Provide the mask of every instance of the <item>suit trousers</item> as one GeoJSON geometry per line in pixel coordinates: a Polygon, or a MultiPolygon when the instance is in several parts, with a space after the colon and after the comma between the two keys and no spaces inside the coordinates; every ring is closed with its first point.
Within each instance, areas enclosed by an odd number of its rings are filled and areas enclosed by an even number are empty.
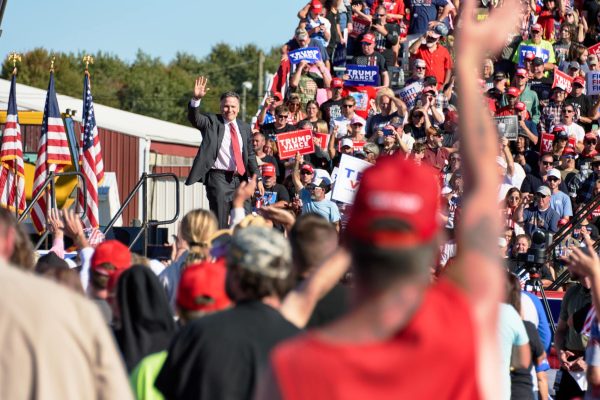
{"type": "MultiPolygon", "coordinates": [[[[229,228],[229,217],[232,206],[232,202],[235,191],[239,186],[242,178],[234,172],[221,170],[212,169],[207,173],[205,183],[206,189],[206,193],[209,203],[210,210],[216,215],[220,229],[225,229],[229,228]]],[[[250,202],[246,202],[244,205],[247,213],[250,207],[250,202]]]]}

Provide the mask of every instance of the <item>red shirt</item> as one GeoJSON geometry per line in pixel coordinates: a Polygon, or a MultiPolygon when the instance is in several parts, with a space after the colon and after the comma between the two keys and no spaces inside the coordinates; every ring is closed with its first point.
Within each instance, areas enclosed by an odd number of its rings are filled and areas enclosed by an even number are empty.
{"type": "Polygon", "coordinates": [[[421,45],[413,57],[415,59],[423,59],[426,64],[426,70],[425,75],[427,76],[432,75],[436,77],[438,84],[437,90],[441,89],[445,81],[446,71],[451,70],[453,66],[453,63],[450,54],[446,48],[438,44],[438,45],[435,51],[431,52],[426,45],[421,45]]]}
{"type": "Polygon", "coordinates": [[[438,148],[436,152],[431,148],[428,145],[425,149],[424,156],[422,161],[426,164],[431,166],[439,170],[445,167],[446,164],[449,157],[450,153],[446,148],[442,147],[438,148]]]}
{"type": "Polygon", "coordinates": [[[314,333],[308,333],[279,345],[272,353],[272,366],[283,399],[289,400],[384,399],[437,399],[468,400],[481,398],[477,385],[475,335],[470,306],[466,297],[455,285],[442,278],[428,289],[422,302],[408,324],[393,337],[385,341],[351,345],[343,343],[324,341],[314,333]]]}

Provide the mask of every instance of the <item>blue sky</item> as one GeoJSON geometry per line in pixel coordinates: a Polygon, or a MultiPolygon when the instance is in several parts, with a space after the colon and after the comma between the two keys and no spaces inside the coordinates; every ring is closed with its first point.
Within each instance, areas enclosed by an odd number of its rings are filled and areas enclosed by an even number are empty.
{"type": "Polygon", "coordinates": [[[87,51],[94,53],[99,50],[117,55],[125,61],[133,61],[138,48],[166,62],[171,60],[177,51],[184,51],[200,57],[207,55],[216,43],[225,42],[237,47],[251,42],[265,50],[281,45],[291,37],[297,22],[296,13],[306,2],[302,0],[170,0],[93,0],[89,1],[59,0],[8,0],[1,28],[3,32],[0,38],[0,57],[4,58],[11,51],[24,52],[40,46],[49,50],[70,52],[87,51]]]}

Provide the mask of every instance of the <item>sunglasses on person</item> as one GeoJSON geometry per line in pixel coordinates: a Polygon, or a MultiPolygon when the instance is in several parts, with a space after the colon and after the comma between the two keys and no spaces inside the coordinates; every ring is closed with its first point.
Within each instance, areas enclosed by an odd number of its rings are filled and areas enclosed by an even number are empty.
{"type": "Polygon", "coordinates": [[[355,106],[352,104],[343,104],[343,107],[346,108],[352,108],[355,106]]]}
{"type": "Polygon", "coordinates": [[[426,70],[426,67],[417,67],[419,66],[415,67],[416,70],[426,70]]]}
{"type": "Polygon", "coordinates": [[[547,197],[549,197],[545,195],[540,193],[536,193],[534,196],[535,199],[542,199],[547,197]]]}
{"type": "Polygon", "coordinates": [[[567,159],[575,159],[575,156],[572,154],[566,154],[561,156],[564,158],[567,159]]]}
{"type": "Polygon", "coordinates": [[[541,163],[545,166],[550,166],[554,165],[554,161],[542,161],[541,163]]]}
{"type": "Polygon", "coordinates": [[[285,114],[278,114],[277,117],[279,119],[285,119],[283,118],[287,119],[289,115],[287,114],[283,115],[285,114]]]}
{"type": "Polygon", "coordinates": [[[376,14],[377,17],[381,18],[386,16],[386,14],[376,14]]]}
{"type": "Polygon", "coordinates": [[[547,181],[551,182],[555,182],[560,180],[559,179],[555,177],[549,177],[548,176],[547,181]]]}
{"type": "Polygon", "coordinates": [[[597,141],[593,140],[588,140],[583,142],[585,143],[583,144],[588,145],[596,145],[597,143],[597,141]]]}
{"type": "Polygon", "coordinates": [[[309,171],[304,170],[299,173],[302,175],[312,175],[313,173],[309,171]]]}

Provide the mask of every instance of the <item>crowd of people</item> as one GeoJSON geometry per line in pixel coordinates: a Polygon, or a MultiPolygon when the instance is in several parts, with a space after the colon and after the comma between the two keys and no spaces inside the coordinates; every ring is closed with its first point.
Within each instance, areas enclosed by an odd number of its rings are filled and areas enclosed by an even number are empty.
{"type": "Polygon", "coordinates": [[[600,308],[600,262],[594,244],[600,237],[600,159],[597,121],[600,116],[600,102],[594,88],[599,61],[593,47],[600,42],[600,7],[595,0],[568,2],[507,0],[503,2],[392,0],[311,0],[298,11],[298,25],[290,28],[291,39],[281,47],[283,65],[289,66],[289,76],[267,94],[252,126],[238,119],[239,97],[234,91],[221,94],[219,115],[200,110],[210,84],[204,76],[196,80],[188,109],[190,122],[202,132],[202,143],[185,184],[204,183],[211,210],[193,210],[181,218],[170,261],[142,258],[114,239],[92,244],[75,212],[52,210],[47,217],[53,248],[37,257],[26,234],[9,210],[0,210],[0,281],[0,338],[5,345],[0,360],[1,398],[229,399],[480,398],[545,399],[600,398],[600,328],[595,312],[600,308]],[[331,194],[347,157],[364,162],[355,198],[342,201],[331,194]],[[571,278],[554,289],[565,291],[556,330],[540,299],[526,289],[538,285],[548,287],[567,272],[571,278]],[[304,129],[313,132],[314,153],[282,157],[277,136],[304,129]],[[373,85],[349,84],[348,66],[374,66],[373,85]],[[552,386],[549,382],[550,354],[556,354],[558,371],[552,386]],[[311,49],[309,59],[296,60],[297,49],[311,49]],[[559,243],[552,243],[552,233],[565,232],[559,243]]]}

